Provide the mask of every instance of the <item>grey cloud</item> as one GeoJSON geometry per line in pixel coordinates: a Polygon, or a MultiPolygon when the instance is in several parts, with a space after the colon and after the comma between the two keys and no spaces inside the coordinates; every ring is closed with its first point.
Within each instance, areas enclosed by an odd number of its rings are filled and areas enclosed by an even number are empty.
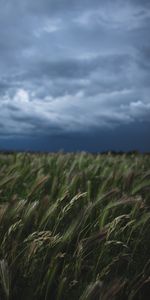
{"type": "Polygon", "coordinates": [[[106,1],[74,0],[37,0],[29,1],[9,0],[0,2],[0,105],[1,135],[5,132],[5,134],[42,134],[49,132],[54,134],[58,132],[86,131],[92,128],[110,127],[137,122],[147,120],[149,116],[150,70],[150,45],[149,38],[150,18],[148,9],[149,1],[129,0],[106,1]]]}
{"type": "Polygon", "coordinates": [[[150,107],[149,103],[144,103],[139,99],[139,95],[135,95],[134,91],[123,91],[102,93],[93,97],[88,96],[85,101],[84,93],[80,92],[74,96],[68,95],[56,98],[46,98],[42,100],[38,99],[30,103],[22,98],[22,104],[19,103],[19,99],[15,95],[14,100],[11,105],[4,102],[3,105],[3,118],[7,124],[7,133],[17,134],[24,133],[29,135],[34,133],[35,135],[42,134],[52,134],[64,132],[82,132],[94,128],[102,128],[107,127],[112,128],[121,124],[128,124],[132,122],[143,121],[145,117],[147,120],[150,115],[150,107]]]}

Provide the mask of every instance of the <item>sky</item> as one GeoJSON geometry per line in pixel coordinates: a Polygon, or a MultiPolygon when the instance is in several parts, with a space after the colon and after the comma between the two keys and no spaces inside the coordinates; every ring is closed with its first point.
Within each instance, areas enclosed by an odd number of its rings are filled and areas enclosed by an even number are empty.
{"type": "Polygon", "coordinates": [[[150,151],[150,9],[150,0],[31,0],[0,0],[0,150],[67,151],[86,151],[97,152],[114,150],[115,151],[129,151],[136,150],[144,152],[150,151]]]}

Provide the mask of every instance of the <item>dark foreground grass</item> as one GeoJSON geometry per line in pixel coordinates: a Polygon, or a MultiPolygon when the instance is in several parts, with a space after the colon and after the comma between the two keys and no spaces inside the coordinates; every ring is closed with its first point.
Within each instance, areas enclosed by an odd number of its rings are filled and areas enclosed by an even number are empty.
{"type": "Polygon", "coordinates": [[[0,154],[0,299],[5,300],[71,300],[100,300],[116,299],[143,300],[150,299],[150,160],[150,156],[137,154],[125,155],[93,155],[84,153],[78,154],[60,154],[47,155],[29,154],[0,154]]]}

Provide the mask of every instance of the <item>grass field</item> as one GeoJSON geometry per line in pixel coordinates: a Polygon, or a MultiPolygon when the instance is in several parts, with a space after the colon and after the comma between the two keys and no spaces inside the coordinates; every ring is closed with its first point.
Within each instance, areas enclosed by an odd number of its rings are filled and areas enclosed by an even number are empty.
{"type": "Polygon", "coordinates": [[[111,155],[113,154],[95,155],[83,153],[77,154],[19,154],[0,154],[0,299],[13,300],[105,300],[121,299],[138,300],[150,299],[150,156],[137,154],[111,155]]]}

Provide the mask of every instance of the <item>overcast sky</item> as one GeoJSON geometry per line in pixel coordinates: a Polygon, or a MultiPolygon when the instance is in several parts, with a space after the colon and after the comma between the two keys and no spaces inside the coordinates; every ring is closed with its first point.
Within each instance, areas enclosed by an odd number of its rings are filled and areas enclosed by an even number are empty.
{"type": "Polygon", "coordinates": [[[70,151],[77,150],[97,151],[114,149],[115,150],[130,150],[135,149],[145,151],[150,151],[150,136],[149,132],[150,126],[150,0],[38,0],[0,0],[0,149],[21,149],[48,150],[52,151],[63,149],[70,151]]]}

